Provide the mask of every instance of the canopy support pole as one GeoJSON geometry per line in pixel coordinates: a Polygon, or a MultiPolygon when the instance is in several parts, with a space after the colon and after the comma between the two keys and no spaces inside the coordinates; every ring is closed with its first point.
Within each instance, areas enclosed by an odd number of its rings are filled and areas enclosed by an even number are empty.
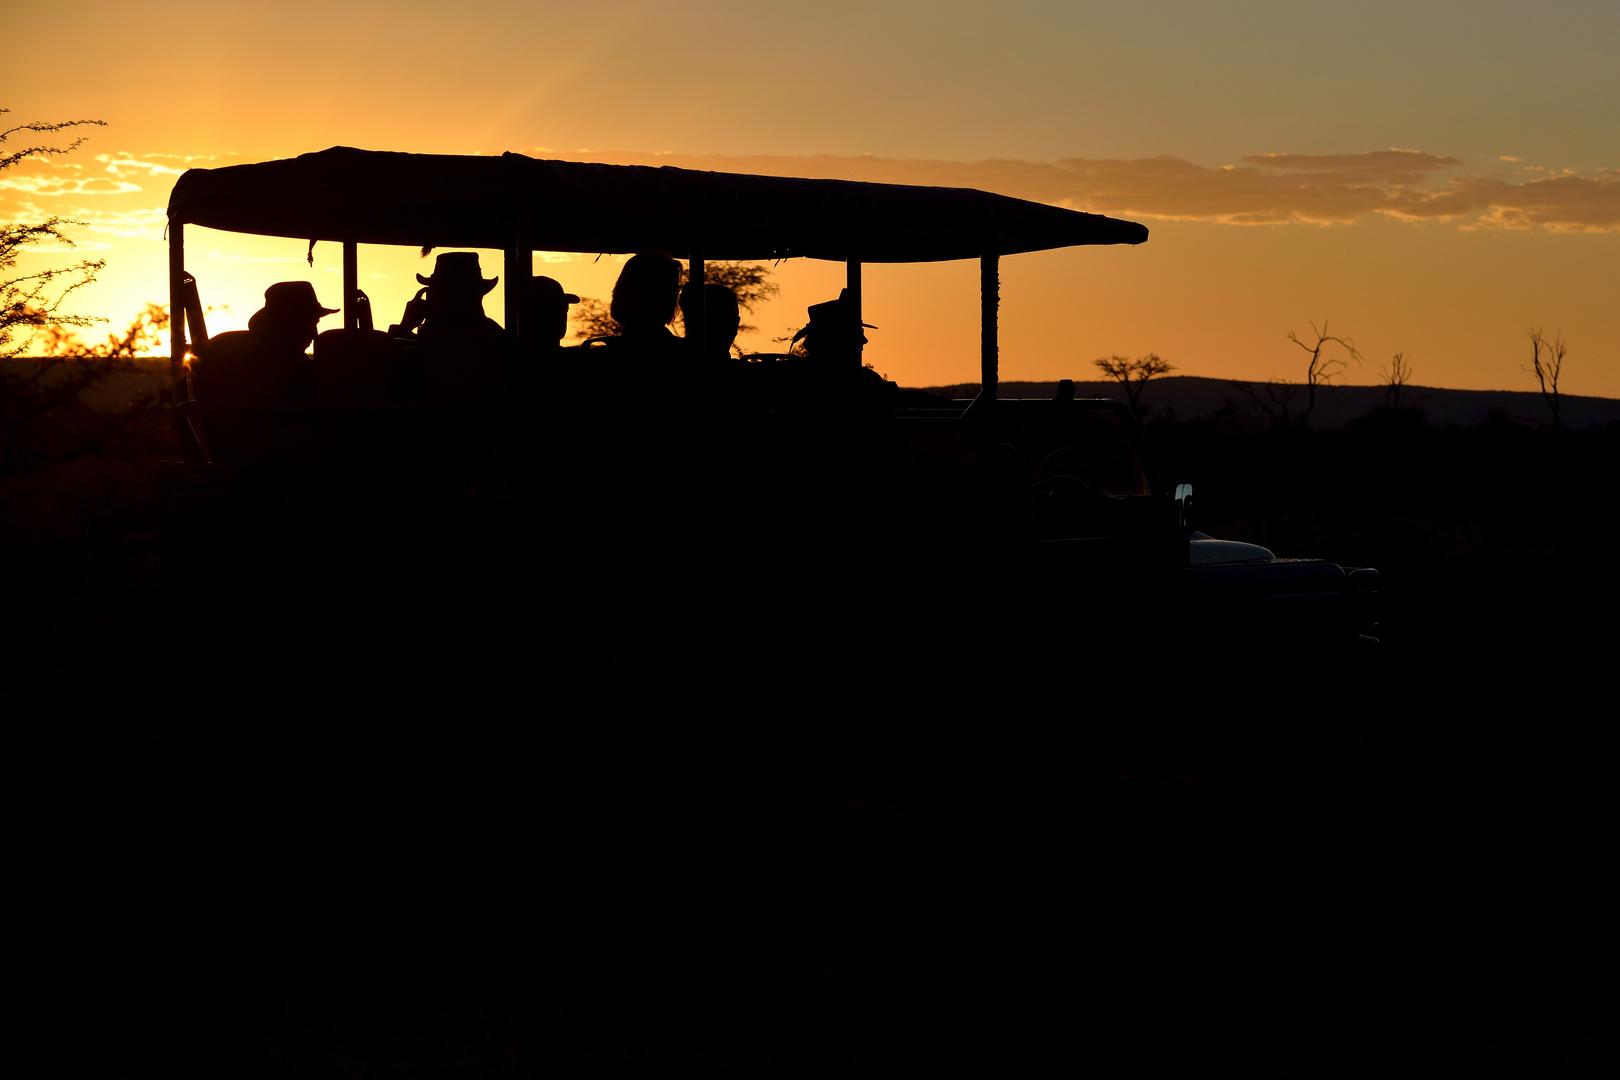
{"type": "Polygon", "coordinates": [[[981,385],[980,398],[992,403],[996,398],[999,371],[998,315],[999,301],[999,256],[993,253],[980,256],[981,309],[981,385]]]}
{"type": "Polygon", "coordinates": [[[685,333],[692,343],[689,347],[700,361],[707,358],[706,268],[703,256],[699,248],[695,245],[689,249],[688,288],[692,290],[692,299],[687,306],[690,316],[695,317],[695,326],[689,320],[685,328],[685,333]]]}
{"type": "Polygon", "coordinates": [[[169,273],[171,352],[171,371],[172,385],[177,385],[183,378],[182,368],[187,350],[186,295],[184,284],[184,223],[172,220],[169,225],[169,273]]]}
{"type": "Polygon", "coordinates": [[[357,294],[359,289],[358,276],[357,241],[345,239],[342,244],[342,261],[343,295],[342,308],[343,326],[345,330],[357,330],[360,325],[359,303],[357,294]]]}
{"type": "Polygon", "coordinates": [[[504,302],[505,328],[509,341],[526,342],[533,332],[530,298],[533,273],[533,251],[531,219],[525,206],[520,204],[513,216],[513,232],[504,254],[503,278],[505,283],[504,302]]]}
{"type": "Polygon", "coordinates": [[[853,341],[858,365],[862,361],[864,347],[863,343],[864,337],[861,327],[863,319],[862,280],[862,263],[859,257],[852,253],[846,258],[846,302],[851,306],[854,329],[854,337],[853,341]]]}

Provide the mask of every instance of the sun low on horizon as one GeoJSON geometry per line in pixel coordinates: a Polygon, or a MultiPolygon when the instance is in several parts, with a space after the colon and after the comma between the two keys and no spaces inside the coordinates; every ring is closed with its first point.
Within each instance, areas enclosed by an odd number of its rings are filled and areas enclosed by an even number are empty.
{"type": "MultiPolygon", "coordinates": [[[[1371,384],[1394,353],[1405,354],[1419,384],[1469,389],[1528,389],[1529,328],[1568,342],[1567,393],[1620,397],[1620,335],[1606,314],[1620,266],[1620,74],[1609,59],[1620,38],[1620,8],[1578,1],[1544,11],[1502,1],[1429,5],[1285,3],[827,3],[802,7],[732,3],[470,4],[293,3],[248,11],[172,2],[131,9],[99,0],[73,0],[11,20],[25,36],[70,26],[78,62],[72,80],[12,77],[0,93],[8,124],[99,118],[73,152],[36,154],[0,174],[0,212],[9,222],[69,218],[77,247],[24,253],[19,273],[90,256],[107,266],[68,306],[119,328],[166,291],[165,204],[182,171],[287,157],[340,145],[424,153],[494,154],[975,188],[1144,223],[1151,235],[1140,247],[1080,247],[1003,259],[1000,372],[1005,380],[1091,379],[1098,356],[1159,354],[1180,374],[1239,379],[1300,379],[1302,354],[1286,335],[1323,324],[1353,339],[1364,360],[1346,381],[1371,384]],[[157,56],[132,75],[131,54],[157,56]]],[[[962,263],[869,266],[864,280],[870,363],[905,386],[972,382],[978,377],[978,265],[962,263]]],[[[341,294],[338,246],[189,229],[186,250],[215,331],[243,327],[271,282],[308,279],[329,308],[341,294]]],[[[770,352],[843,282],[841,265],[791,259],[770,268],[781,293],[751,315],[747,348],[770,352]]],[[[362,246],[360,277],[381,323],[395,319],[433,262],[414,249],[362,246]]],[[[539,253],[535,266],[581,296],[606,297],[619,264],[612,255],[539,253]]],[[[488,275],[500,274],[500,252],[480,253],[488,275]]]]}

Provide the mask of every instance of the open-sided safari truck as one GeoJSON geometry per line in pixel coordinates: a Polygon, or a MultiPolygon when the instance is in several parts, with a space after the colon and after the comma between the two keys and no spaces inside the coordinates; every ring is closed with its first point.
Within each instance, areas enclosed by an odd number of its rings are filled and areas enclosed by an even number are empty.
{"type": "MultiPolygon", "coordinates": [[[[857,633],[889,649],[940,642],[1065,650],[1076,640],[1143,648],[1142,634],[1195,647],[1222,641],[1356,644],[1370,619],[1362,599],[1374,575],[1318,560],[1279,560],[1258,546],[1207,539],[1189,525],[1190,488],[1160,478],[1130,413],[1116,401],[1075,399],[1068,385],[1053,401],[997,398],[999,259],[1027,251],[1145,241],[1143,225],[977,191],[528,159],[415,155],[336,148],[291,159],[184,173],[168,205],[175,421],[188,458],[170,476],[176,590],[217,591],[294,610],[341,602],[359,588],[373,599],[446,595],[522,611],[566,636],[627,648],[796,647],[857,633]],[[628,372],[606,351],[537,342],[527,282],[534,252],[632,253],[655,249],[689,259],[689,281],[703,281],[705,260],[842,260],[858,323],[864,263],[977,260],[980,266],[982,390],[969,404],[900,391],[863,371],[858,356],[841,371],[805,357],[705,366],[628,372]],[[343,245],[342,327],[316,338],[312,397],[292,402],[210,401],[190,364],[210,351],[196,285],[184,267],[187,225],[343,245]],[[359,284],[358,244],[504,250],[504,340],[435,356],[373,328],[359,284]],[[436,380],[434,372],[482,372],[472,380],[436,380]]],[[[706,332],[701,308],[686,329],[695,347],[706,332]]]]}

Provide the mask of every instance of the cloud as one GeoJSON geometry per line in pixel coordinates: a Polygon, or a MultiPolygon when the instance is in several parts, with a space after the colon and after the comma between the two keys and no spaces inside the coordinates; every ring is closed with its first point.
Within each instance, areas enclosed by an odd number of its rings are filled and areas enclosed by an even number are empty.
{"type": "Polygon", "coordinates": [[[306,263],[306,257],[302,255],[292,255],[270,249],[254,249],[215,251],[208,252],[207,257],[215,261],[265,263],[285,262],[306,263]]]}
{"type": "Polygon", "coordinates": [[[45,245],[32,246],[19,250],[18,255],[38,255],[81,254],[87,252],[110,250],[114,245],[98,241],[80,240],[70,246],[62,243],[52,243],[45,245]]]}
{"type": "Polygon", "coordinates": [[[125,238],[133,238],[161,240],[167,221],[167,213],[164,207],[128,210],[89,210],[81,208],[73,210],[73,216],[94,232],[125,238]]]}
{"type": "Polygon", "coordinates": [[[78,177],[25,176],[0,179],[0,189],[15,190],[26,194],[43,196],[119,194],[140,191],[140,186],[127,181],[97,177],[86,178],[78,177]]]}
{"type": "Polygon", "coordinates": [[[199,155],[142,154],[138,156],[125,151],[114,154],[97,154],[93,159],[102,164],[102,170],[115,176],[144,175],[151,177],[161,175],[177,176],[188,168],[197,167],[210,167],[224,158],[236,158],[238,154],[199,155]]]}
{"type": "MultiPolygon", "coordinates": [[[[128,152],[94,155],[95,165],[57,160],[47,155],[33,155],[19,160],[0,182],[0,193],[16,192],[22,195],[43,197],[124,195],[143,191],[143,186],[136,180],[144,180],[165,192],[178,175],[193,165],[213,164],[223,158],[235,158],[236,154],[197,156],[185,156],[158,154],[135,155],[128,152]]],[[[83,217],[83,213],[76,211],[58,211],[65,216],[83,217]]]]}
{"type": "Polygon", "coordinates": [[[1464,228],[1541,229],[1552,232],[1595,233],[1620,231],[1620,176],[1608,173],[1592,177],[1567,174],[1537,178],[1518,183],[1495,177],[1457,177],[1446,189],[1436,192],[1412,192],[1407,203],[1390,214],[1410,220],[1434,219],[1459,220],[1464,228]]]}
{"type": "Polygon", "coordinates": [[[1437,176],[1464,166],[1463,160],[1404,148],[1341,154],[1251,153],[1232,165],[1209,167],[1172,156],[1129,159],[1064,158],[1052,163],[999,159],[972,162],[833,156],[793,157],[696,155],[664,153],[579,152],[569,157],[627,164],[666,165],[697,169],[927,185],[971,187],[1117,217],[1204,221],[1236,225],[1345,225],[1377,214],[1407,221],[1451,221],[1464,228],[1541,229],[1554,232],[1620,231],[1620,177],[1606,170],[1590,176],[1523,165],[1517,178],[1494,175],[1437,176]]]}

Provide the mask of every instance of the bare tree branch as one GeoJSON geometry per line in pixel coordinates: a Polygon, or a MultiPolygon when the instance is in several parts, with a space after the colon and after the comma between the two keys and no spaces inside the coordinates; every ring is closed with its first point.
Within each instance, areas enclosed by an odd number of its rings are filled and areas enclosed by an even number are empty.
{"type": "Polygon", "coordinates": [[[1391,409],[1397,411],[1401,410],[1403,396],[1410,383],[1413,371],[1412,363],[1404,357],[1404,353],[1396,353],[1392,358],[1390,365],[1380,371],[1383,384],[1386,388],[1386,401],[1391,409]]]}
{"type": "Polygon", "coordinates": [[[1288,332],[1287,338],[1310,354],[1305,384],[1307,391],[1307,405],[1298,418],[1299,424],[1307,426],[1314,411],[1317,385],[1331,385],[1332,381],[1343,374],[1347,367],[1345,357],[1325,351],[1330,342],[1339,345],[1347,356],[1359,365],[1364,361],[1350,338],[1329,334],[1326,319],[1319,330],[1313,321],[1311,327],[1315,340],[1309,344],[1293,331],[1288,332]]]}
{"type": "Polygon", "coordinates": [[[1567,348],[1560,331],[1550,343],[1539,328],[1532,328],[1527,331],[1533,349],[1532,366],[1526,370],[1531,372],[1537,380],[1542,395],[1551,413],[1554,431],[1562,428],[1560,394],[1558,384],[1567,348]]]}

